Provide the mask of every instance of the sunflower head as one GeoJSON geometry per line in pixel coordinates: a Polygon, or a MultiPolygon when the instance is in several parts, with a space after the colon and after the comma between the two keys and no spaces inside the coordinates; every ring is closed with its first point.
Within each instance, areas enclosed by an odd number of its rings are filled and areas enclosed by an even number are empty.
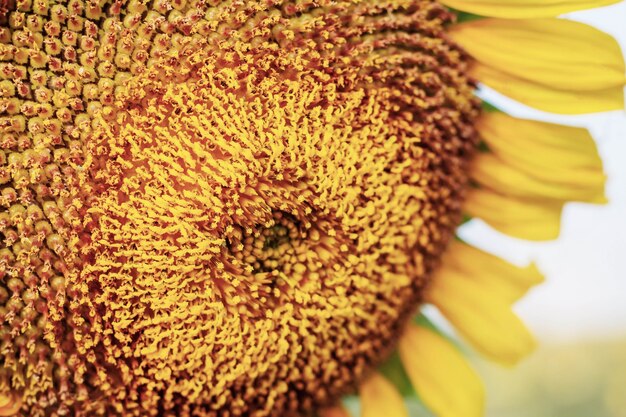
{"type": "Polygon", "coordinates": [[[472,122],[478,110],[466,72],[465,55],[448,40],[443,29],[453,16],[434,2],[255,2],[153,1],[52,3],[41,1],[8,3],[1,34],[4,109],[3,123],[4,229],[6,248],[2,250],[7,286],[2,293],[9,340],[0,381],[35,414],[146,415],[243,415],[266,416],[305,414],[336,400],[385,357],[419,299],[439,256],[459,221],[467,161],[476,140],[472,122]]]}
{"type": "MultiPolygon", "coordinates": [[[[533,73],[533,46],[527,61],[494,45],[480,48],[486,30],[518,37],[522,46],[544,38],[525,35],[542,27],[540,22],[481,20],[453,26],[456,14],[431,0],[248,1],[212,0],[0,0],[0,365],[0,416],[24,413],[29,416],[309,416],[360,386],[364,402],[384,397],[401,404],[402,399],[386,378],[372,372],[397,345],[409,378],[440,417],[477,416],[481,391],[473,372],[441,336],[406,322],[423,300],[436,304],[477,347],[505,363],[514,363],[533,343],[509,305],[541,278],[535,268],[519,269],[459,242],[449,243],[464,214],[475,215],[518,237],[553,238],[564,201],[599,201],[604,179],[591,137],[577,129],[517,120],[496,112],[480,116],[471,75],[511,90],[520,100],[545,98],[537,84],[555,84],[557,92],[544,102],[557,107],[572,97],[598,110],[614,103],[614,90],[607,101],[593,94],[623,84],[608,53],[597,56],[608,75],[572,95],[565,80],[533,73]],[[578,142],[572,164],[551,165],[565,146],[560,137],[572,135],[578,142]],[[471,162],[480,133],[485,146],[471,162]],[[480,59],[473,62],[457,42],[480,59]],[[458,384],[440,380],[443,374],[457,379],[458,384]],[[519,219],[542,227],[519,227],[519,219]],[[442,372],[433,372],[432,363],[442,364],[442,372]]],[[[390,411],[367,407],[364,416],[407,415],[402,405],[390,411]]],[[[577,26],[569,22],[546,36],[568,34],[577,26]]],[[[465,0],[448,0],[461,9],[465,0]]],[[[518,9],[498,6],[504,14],[518,9]]]]}

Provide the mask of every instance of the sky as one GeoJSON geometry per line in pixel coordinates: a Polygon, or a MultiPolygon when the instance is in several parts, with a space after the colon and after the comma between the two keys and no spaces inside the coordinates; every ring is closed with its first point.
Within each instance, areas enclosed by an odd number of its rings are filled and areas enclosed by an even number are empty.
{"type": "MultiPolygon", "coordinates": [[[[531,243],[506,237],[482,222],[475,220],[465,225],[459,233],[466,241],[520,265],[535,261],[547,278],[546,283],[536,288],[515,307],[540,340],[570,341],[589,338],[626,336],[626,110],[587,116],[556,116],[534,110],[512,101],[487,88],[482,88],[480,96],[516,116],[587,127],[595,138],[609,179],[607,185],[608,206],[597,206],[575,203],[568,205],[564,212],[561,235],[558,240],[545,243],[531,243]]],[[[564,17],[591,24],[613,35],[626,51],[626,1],[616,5],[590,11],[571,13],[564,17]]]]}

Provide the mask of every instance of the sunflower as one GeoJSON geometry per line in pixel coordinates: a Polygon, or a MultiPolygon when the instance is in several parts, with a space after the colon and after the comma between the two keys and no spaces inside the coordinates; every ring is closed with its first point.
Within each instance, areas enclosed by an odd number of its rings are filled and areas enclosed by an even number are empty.
{"type": "Polygon", "coordinates": [[[340,397],[359,391],[363,417],[408,416],[402,396],[416,394],[437,417],[481,416],[484,394],[479,379],[455,344],[417,312],[425,303],[435,304],[477,350],[500,363],[513,365],[533,348],[534,341],[510,306],[543,277],[533,265],[521,269],[454,238],[455,229],[473,216],[512,236],[539,241],[558,236],[561,209],[569,201],[602,203],[605,177],[593,140],[585,129],[514,119],[474,97],[477,80],[525,104],[551,112],[577,114],[623,108],[624,64],[619,46],[611,37],[583,24],[552,18],[561,13],[614,2],[577,0],[445,1],[413,0],[1,0],[0,5],[0,368],[0,416],[346,416],[340,397]]]}

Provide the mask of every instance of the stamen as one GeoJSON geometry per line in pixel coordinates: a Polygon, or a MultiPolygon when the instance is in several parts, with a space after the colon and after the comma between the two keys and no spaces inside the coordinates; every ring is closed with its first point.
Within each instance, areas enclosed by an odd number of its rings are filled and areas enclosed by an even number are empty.
{"type": "Polygon", "coordinates": [[[47,0],[17,1],[0,10],[0,257],[0,392],[31,415],[296,416],[309,414],[351,390],[393,348],[398,331],[419,302],[430,273],[458,223],[468,161],[475,142],[472,122],[478,111],[463,53],[446,38],[444,26],[453,16],[435,2],[418,0],[342,2],[119,1],[53,3],[47,0]]]}

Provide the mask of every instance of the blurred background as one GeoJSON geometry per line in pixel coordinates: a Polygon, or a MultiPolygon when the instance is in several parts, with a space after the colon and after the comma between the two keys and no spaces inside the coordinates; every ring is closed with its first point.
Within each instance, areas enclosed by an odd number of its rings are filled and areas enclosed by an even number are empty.
{"type": "MultiPolygon", "coordinates": [[[[539,347],[535,354],[513,370],[506,370],[475,357],[475,365],[486,380],[488,395],[488,417],[626,417],[626,111],[614,112],[582,117],[560,117],[528,109],[484,87],[480,93],[481,97],[516,116],[588,127],[596,139],[609,178],[607,193],[610,203],[605,206],[571,204],[565,208],[561,237],[556,241],[545,243],[531,243],[506,237],[478,220],[465,225],[459,233],[464,240],[522,266],[533,259],[548,279],[546,283],[535,289],[517,305],[516,309],[539,339],[539,347]]],[[[617,5],[594,10],[569,14],[563,17],[588,23],[613,35],[626,51],[626,1],[617,5]]],[[[428,311],[439,323],[441,318],[428,311]]],[[[416,411],[415,416],[425,415],[416,411]]]]}

